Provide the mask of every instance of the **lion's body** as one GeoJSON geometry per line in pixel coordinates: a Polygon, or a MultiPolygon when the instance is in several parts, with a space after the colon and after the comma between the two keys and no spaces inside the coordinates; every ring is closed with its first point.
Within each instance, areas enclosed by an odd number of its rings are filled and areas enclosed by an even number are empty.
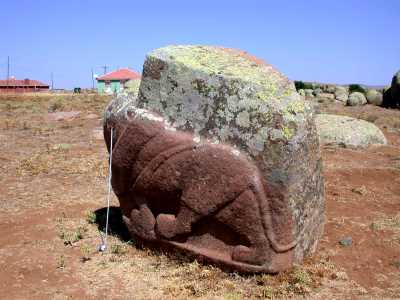
{"type": "Polygon", "coordinates": [[[271,268],[285,269],[291,262],[289,253],[295,245],[291,240],[290,219],[287,227],[278,233],[284,237],[276,237],[274,225],[271,216],[272,212],[269,203],[271,197],[275,197],[274,202],[279,201],[280,196],[269,191],[261,177],[258,169],[247,157],[232,147],[225,145],[217,145],[206,142],[197,144],[191,135],[167,130],[163,127],[161,122],[154,122],[136,118],[127,123],[117,131],[117,139],[113,161],[113,187],[120,201],[126,223],[133,234],[145,240],[160,240],[189,245],[192,252],[207,253],[208,241],[218,237],[225,244],[224,249],[231,249],[230,257],[233,262],[259,266],[267,265],[271,268]],[[277,263],[272,261],[280,253],[285,253],[284,262],[277,263]],[[290,241],[282,245],[277,240],[290,241]]]}

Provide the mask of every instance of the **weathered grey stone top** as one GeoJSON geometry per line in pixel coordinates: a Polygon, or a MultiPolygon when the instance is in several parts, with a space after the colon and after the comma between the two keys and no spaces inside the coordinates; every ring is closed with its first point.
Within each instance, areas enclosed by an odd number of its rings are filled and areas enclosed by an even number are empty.
{"type": "Polygon", "coordinates": [[[139,94],[138,106],[158,111],[172,123],[174,127],[192,131],[200,136],[223,142],[235,141],[235,144],[250,154],[255,155],[264,150],[265,143],[269,140],[289,141],[295,136],[305,120],[304,115],[308,115],[311,111],[309,105],[303,101],[296,91],[293,83],[271,66],[256,58],[238,50],[212,46],[169,46],[155,50],[148,55],[144,67],[144,72],[139,94]]]}
{"type": "Polygon", "coordinates": [[[166,62],[172,62],[182,68],[186,67],[200,72],[205,73],[209,76],[218,75],[225,77],[238,78],[242,81],[250,82],[256,87],[257,91],[255,94],[258,99],[263,100],[279,99],[284,96],[285,88],[291,84],[285,77],[263,61],[244,52],[232,49],[212,46],[170,46],[158,49],[150,53],[147,57],[152,58],[160,59],[166,62]]]}

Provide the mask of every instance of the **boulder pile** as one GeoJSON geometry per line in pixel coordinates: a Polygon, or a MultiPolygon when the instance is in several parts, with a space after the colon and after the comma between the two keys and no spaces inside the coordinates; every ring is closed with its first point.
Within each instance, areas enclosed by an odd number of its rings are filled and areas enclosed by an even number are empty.
{"type": "MultiPolygon", "coordinates": [[[[357,106],[364,105],[368,103],[374,105],[381,106],[383,97],[383,91],[378,90],[374,89],[366,89],[358,85],[353,85],[359,88],[353,91],[349,86],[328,84],[310,83],[304,83],[298,86],[308,87],[298,89],[299,94],[307,100],[318,102],[336,102],[341,103],[344,105],[353,106],[357,106]]],[[[391,90],[387,93],[391,95],[391,90]]]]}
{"type": "Polygon", "coordinates": [[[368,104],[385,107],[386,108],[400,108],[400,70],[397,73],[393,75],[390,85],[382,89],[367,88],[359,85],[348,85],[350,86],[328,84],[310,83],[299,81],[295,81],[297,92],[307,100],[311,100],[317,102],[334,101],[351,106],[358,106],[368,104]]]}

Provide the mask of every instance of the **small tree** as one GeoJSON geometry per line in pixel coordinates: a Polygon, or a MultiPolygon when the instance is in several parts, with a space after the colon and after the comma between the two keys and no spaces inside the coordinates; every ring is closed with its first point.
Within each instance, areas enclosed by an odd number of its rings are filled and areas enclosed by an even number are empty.
{"type": "Polygon", "coordinates": [[[294,81],[295,86],[297,91],[299,91],[301,89],[313,89],[312,84],[303,82],[304,81],[294,81]]]}
{"type": "Polygon", "coordinates": [[[366,95],[366,91],[363,87],[358,84],[350,84],[349,87],[349,93],[355,92],[359,92],[365,95],[366,95]]]}

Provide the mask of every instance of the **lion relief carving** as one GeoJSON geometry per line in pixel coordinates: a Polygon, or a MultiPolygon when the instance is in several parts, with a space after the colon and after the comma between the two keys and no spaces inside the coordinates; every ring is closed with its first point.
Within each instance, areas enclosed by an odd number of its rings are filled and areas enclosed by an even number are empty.
{"type": "Polygon", "coordinates": [[[243,272],[277,272],[289,268],[293,261],[293,251],[296,245],[292,232],[292,221],[279,189],[268,185],[254,161],[233,146],[200,141],[191,134],[174,129],[160,116],[144,109],[134,109],[129,111],[126,120],[117,122],[107,121],[104,127],[105,141],[110,149],[110,130],[113,129],[112,187],[119,200],[123,215],[123,220],[133,236],[147,241],[170,245],[197,257],[243,272]]]}

